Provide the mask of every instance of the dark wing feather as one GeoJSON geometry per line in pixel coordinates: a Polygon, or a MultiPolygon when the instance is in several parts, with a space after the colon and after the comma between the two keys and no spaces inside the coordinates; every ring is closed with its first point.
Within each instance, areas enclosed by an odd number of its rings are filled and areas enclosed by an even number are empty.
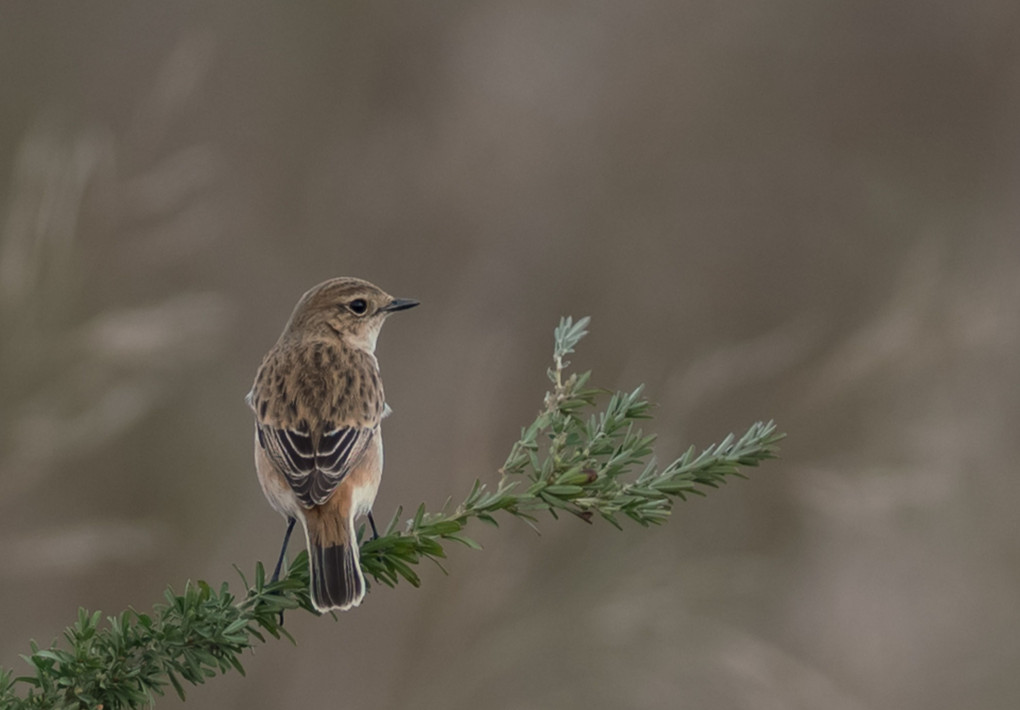
{"type": "Polygon", "coordinates": [[[342,427],[320,434],[317,442],[310,432],[286,428],[277,428],[267,424],[258,423],[257,427],[260,444],[294,491],[302,505],[308,508],[325,503],[361,457],[375,433],[374,428],[342,427]]]}

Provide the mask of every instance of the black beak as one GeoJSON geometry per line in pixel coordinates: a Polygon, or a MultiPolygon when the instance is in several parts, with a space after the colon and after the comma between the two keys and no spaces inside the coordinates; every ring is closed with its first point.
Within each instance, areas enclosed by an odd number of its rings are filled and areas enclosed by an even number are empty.
{"type": "Polygon", "coordinates": [[[383,312],[393,312],[408,309],[419,305],[419,301],[412,299],[406,299],[398,298],[393,300],[388,304],[378,309],[383,312]]]}

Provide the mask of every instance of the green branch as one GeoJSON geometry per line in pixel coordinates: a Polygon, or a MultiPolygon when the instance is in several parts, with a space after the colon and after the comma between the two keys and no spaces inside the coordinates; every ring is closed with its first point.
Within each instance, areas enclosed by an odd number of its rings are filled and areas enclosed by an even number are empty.
{"type": "MultiPolygon", "coordinates": [[[[553,388],[545,397],[542,411],[511,449],[494,487],[476,480],[466,498],[454,508],[449,501],[437,512],[427,512],[423,504],[402,526],[400,508],[379,538],[361,543],[361,564],[367,577],[392,587],[402,579],[417,587],[421,581],[414,568],[424,557],[437,562],[446,557],[444,544],[451,541],[480,549],[463,531],[473,518],[498,527],[500,517],[516,517],[537,529],[539,514],[570,514],[590,523],[597,515],[621,530],[625,517],[643,526],[664,523],[676,501],[718,486],[728,477],[775,456],[777,442],[783,438],[771,422],[754,424],[739,438],[731,435],[697,455],[694,447],[661,469],[651,454],[655,436],[644,434],[636,423],[650,418],[650,403],[642,397],[642,388],[612,394],[602,410],[597,403],[608,391],[587,387],[591,372],[567,374],[567,357],[586,333],[589,319],[564,318],[555,331],[554,366],[547,372],[553,388]]],[[[78,621],[64,633],[68,651],[55,644],[43,650],[34,644],[25,658],[34,674],[20,677],[0,667],[0,705],[2,709],[44,708],[48,710],[99,708],[114,710],[149,705],[170,686],[183,699],[185,682],[195,685],[232,669],[244,674],[240,655],[269,636],[291,638],[281,625],[284,611],[299,608],[314,612],[308,596],[309,577],[306,552],[298,555],[278,582],[268,584],[262,564],[257,563],[252,585],[241,575],[247,595],[238,601],[225,582],[217,591],[204,582],[186,585],[183,594],[166,591],[167,602],[146,615],[130,609],[100,625],[100,614],[80,610],[78,621]]]]}

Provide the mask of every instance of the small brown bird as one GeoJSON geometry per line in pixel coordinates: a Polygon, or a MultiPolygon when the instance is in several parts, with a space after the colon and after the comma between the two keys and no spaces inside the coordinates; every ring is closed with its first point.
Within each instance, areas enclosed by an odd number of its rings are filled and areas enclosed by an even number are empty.
{"type": "Polygon", "coordinates": [[[416,300],[393,298],[368,281],[342,276],[317,285],[302,296],[276,344],[265,356],[246,400],[255,415],[255,457],[257,474],[266,499],[289,521],[273,579],[277,578],[295,521],[301,521],[305,534],[311,573],[310,593],[313,604],[321,612],[358,606],[366,593],[353,520],[367,513],[374,535],[378,535],[370,512],[380,483],[383,464],[381,420],[389,413],[374,351],[382,324],[391,313],[419,305],[416,300]]]}

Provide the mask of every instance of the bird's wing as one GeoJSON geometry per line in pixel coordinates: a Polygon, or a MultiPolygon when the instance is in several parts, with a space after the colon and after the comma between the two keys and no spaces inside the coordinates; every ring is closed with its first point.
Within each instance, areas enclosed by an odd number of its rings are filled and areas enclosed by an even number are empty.
{"type": "Polygon", "coordinates": [[[342,426],[325,431],[319,435],[317,441],[311,432],[290,428],[277,428],[267,423],[257,422],[258,441],[276,467],[282,473],[302,504],[308,508],[325,503],[359,460],[375,435],[376,428],[342,426]]]}

